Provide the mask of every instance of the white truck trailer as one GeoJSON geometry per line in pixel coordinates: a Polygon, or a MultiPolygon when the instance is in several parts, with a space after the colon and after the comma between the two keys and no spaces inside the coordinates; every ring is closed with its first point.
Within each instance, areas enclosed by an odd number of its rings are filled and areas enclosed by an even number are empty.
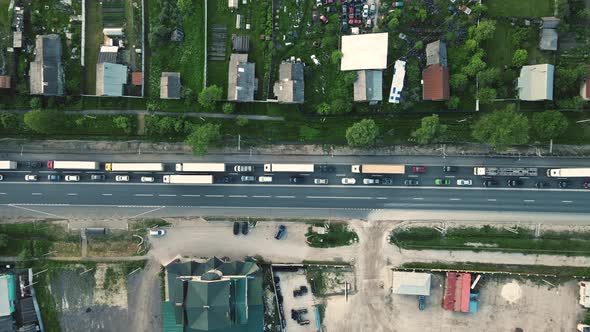
{"type": "Polygon", "coordinates": [[[164,183],[173,184],[213,184],[213,175],[166,175],[162,177],[164,183]]]}
{"type": "Polygon", "coordinates": [[[76,170],[98,170],[100,165],[99,162],[91,161],[59,161],[48,161],[47,164],[48,169],[76,170]]]}
{"type": "Polygon", "coordinates": [[[105,163],[105,171],[122,172],[159,172],[164,171],[164,163],[105,163]]]}
{"type": "Polygon", "coordinates": [[[534,177],[538,175],[538,168],[530,167],[474,167],[474,175],[487,176],[509,176],[530,177],[530,176],[534,177]]]}
{"type": "Polygon", "coordinates": [[[373,174],[405,174],[405,165],[393,164],[364,164],[360,165],[352,165],[351,169],[352,173],[373,174]]]}
{"type": "Polygon", "coordinates": [[[177,163],[175,167],[177,172],[225,172],[225,163],[177,163]]]}
{"type": "Polygon", "coordinates": [[[558,168],[556,169],[548,169],[547,172],[547,176],[550,177],[590,177],[590,168],[558,168]]]}
{"type": "Polygon", "coordinates": [[[281,172],[302,173],[314,173],[314,164],[278,164],[275,163],[271,164],[264,164],[264,172],[281,172]]]}
{"type": "Polygon", "coordinates": [[[0,169],[5,170],[16,169],[17,167],[17,162],[15,161],[0,161],[0,169]]]}

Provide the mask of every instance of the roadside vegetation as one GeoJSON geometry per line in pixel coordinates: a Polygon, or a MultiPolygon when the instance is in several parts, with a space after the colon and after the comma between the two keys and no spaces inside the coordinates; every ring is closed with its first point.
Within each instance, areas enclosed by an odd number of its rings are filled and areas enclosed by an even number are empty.
{"type": "Polygon", "coordinates": [[[308,227],[308,231],[306,234],[307,243],[312,247],[323,248],[344,246],[353,244],[358,242],[358,236],[354,231],[349,229],[348,225],[344,223],[332,223],[328,224],[320,223],[314,223],[308,227]]]}

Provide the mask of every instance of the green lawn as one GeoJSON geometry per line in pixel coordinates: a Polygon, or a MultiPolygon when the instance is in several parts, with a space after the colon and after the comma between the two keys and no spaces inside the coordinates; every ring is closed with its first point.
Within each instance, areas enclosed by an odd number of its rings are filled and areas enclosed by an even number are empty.
{"type": "MultiPolygon", "coordinates": [[[[306,234],[306,238],[311,247],[325,248],[332,247],[336,247],[350,245],[358,241],[358,235],[353,231],[348,229],[347,224],[331,224],[325,234],[314,233],[310,225],[306,234]]],[[[324,227],[324,223],[314,223],[313,226],[320,227],[324,227]]]]}
{"type": "Polygon", "coordinates": [[[102,14],[100,2],[92,0],[86,0],[86,22],[85,45],[84,88],[85,94],[94,95],[96,94],[96,66],[98,59],[99,48],[103,38],[102,29],[102,14]]]}
{"type": "Polygon", "coordinates": [[[553,16],[554,6],[554,0],[491,0],[484,3],[488,8],[488,15],[492,16],[519,17],[540,17],[553,16]]]}
{"type": "Polygon", "coordinates": [[[0,16],[0,27],[3,31],[8,27],[10,26],[10,22],[9,19],[10,17],[8,13],[8,9],[10,2],[10,0],[0,0],[0,13],[2,13],[0,16]]]}

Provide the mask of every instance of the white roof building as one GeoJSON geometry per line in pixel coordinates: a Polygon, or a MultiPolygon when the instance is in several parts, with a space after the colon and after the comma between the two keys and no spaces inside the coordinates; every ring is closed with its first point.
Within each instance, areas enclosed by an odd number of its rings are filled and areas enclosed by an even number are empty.
{"type": "Polygon", "coordinates": [[[540,64],[538,65],[522,66],[517,86],[520,100],[530,101],[553,100],[553,90],[554,70],[554,66],[550,64],[540,64]]]}
{"type": "Polygon", "coordinates": [[[393,271],[393,284],[392,286],[393,294],[408,295],[421,295],[428,296],[430,295],[431,277],[430,273],[407,272],[397,271],[393,271]]]}
{"type": "Polygon", "coordinates": [[[401,92],[404,86],[405,72],[405,67],[406,63],[405,61],[397,60],[395,63],[392,81],[389,99],[389,103],[400,103],[401,97],[401,92]]]}
{"type": "Polygon", "coordinates": [[[341,71],[360,70],[383,69],[387,68],[388,37],[388,33],[375,33],[371,34],[349,35],[342,36],[341,51],[343,55],[341,61],[341,71]]]}

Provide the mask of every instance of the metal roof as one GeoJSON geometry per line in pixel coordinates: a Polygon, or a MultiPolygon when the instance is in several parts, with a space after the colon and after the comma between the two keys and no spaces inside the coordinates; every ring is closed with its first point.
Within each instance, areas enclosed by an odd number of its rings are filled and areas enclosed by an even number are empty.
{"type": "Polygon", "coordinates": [[[382,101],[383,97],[383,75],[381,70],[362,70],[357,72],[357,80],[355,80],[353,88],[354,101],[362,102],[365,101],[382,101]]]}
{"type": "Polygon", "coordinates": [[[349,35],[342,36],[341,51],[343,55],[341,61],[341,71],[371,69],[385,69],[387,65],[388,39],[388,33],[373,33],[371,34],[349,35]]]}
{"type": "Polygon", "coordinates": [[[36,50],[35,61],[32,62],[29,70],[30,80],[30,93],[34,95],[36,94],[49,95],[63,95],[63,68],[61,63],[62,51],[61,38],[56,34],[48,35],[36,35],[36,50]]]}
{"type": "Polygon", "coordinates": [[[426,54],[427,60],[426,65],[428,66],[434,64],[439,64],[445,67],[447,66],[447,52],[446,45],[442,40],[437,40],[437,41],[427,44],[426,49],[426,54]]]}
{"type": "Polygon", "coordinates": [[[520,75],[518,79],[517,88],[519,92],[519,99],[527,101],[549,100],[553,100],[553,90],[554,66],[550,64],[541,64],[537,65],[524,66],[521,68],[520,75]]]}
{"type": "Polygon", "coordinates": [[[304,67],[302,63],[284,62],[280,64],[279,71],[279,81],[275,82],[273,88],[273,92],[277,97],[279,102],[286,103],[304,103],[304,67]]]}
{"type": "Polygon", "coordinates": [[[439,64],[433,64],[424,69],[422,73],[423,87],[423,99],[425,100],[440,101],[449,99],[450,92],[449,91],[449,71],[448,67],[444,67],[439,64]]]}
{"type": "Polygon", "coordinates": [[[127,82],[127,78],[128,74],[127,70],[127,66],[119,64],[107,63],[97,63],[96,88],[96,95],[101,96],[123,96],[123,87],[127,82]]]}
{"type": "Polygon", "coordinates": [[[160,98],[167,99],[180,99],[181,95],[181,87],[180,72],[162,72],[161,76],[160,89],[160,98]]]}
{"type": "Polygon", "coordinates": [[[257,89],[257,81],[255,77],[255,64],[247,62],[248,56],[247,54],[237,54],[233,53],[230,58],[228,73],[228,100],[237,101],[254,101],[254,94],[257,89]]]}

